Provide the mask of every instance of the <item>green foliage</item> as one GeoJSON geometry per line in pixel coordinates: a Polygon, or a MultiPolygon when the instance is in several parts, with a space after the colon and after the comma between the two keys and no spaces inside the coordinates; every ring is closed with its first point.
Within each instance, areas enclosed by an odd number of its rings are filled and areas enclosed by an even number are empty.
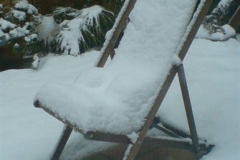
{"type": "Polygon", "coordinates": [[[207,18],[212,21],[214,21],[214,23],[221,26],[222,25],[227,24],[239,6],[240,5],[240,1],[238,0],[230,0],[226,1],[220,0],[214,0],[210,10],[209,11],[207,18]]]}
{"type": "Polygon", "coordinates": [[[112,0],[92,1],[86,0],[84,5],[83,1],[80,2],[82,7],[87,7],[80,10],[76,8],[79,8],[79,6],[75,6],[75,8],[68,7],[60,7],[56,8],[52,15],[55,21],[58,25],[50,33],[47,39],[43,39],[48,42],[39,41],[36,35],[38,26],[41,21],[40,16],[36,8],[25,0],[18,1],[14,1],[11,5],[4,8],[4,12],[3,13],[0,6],[0,14],[4,14],[3,16],[5,20],[15,25],[3,31],[5,35],[10,35],[6,37],[0,37],[1,43],[5,43],[13,48],[14,52],[20,52],[26,54],[31,54],[35,52],[39,52],[45,48],[44,51],[57,53],[74,55],[75,56],[84,52],[92,48],[101,47],[105,40],[105,35],[107,31],[111,29],[115,20],[115,16],[118,12],[125,0],[112,0]],[[103,4],[107,8],[111,10],[110,11],[94,4],[103,4]],[[17,32],[17,36],[12,36],[14,35],[10,34],[15,32],[17,32]]]}
{"type": "Polygon", "coordinates": [[[53,13],[53,16],[55,20],[57,23],[58,24],[62,23],[65,20],[71,20],[77,17],[81,14],[80,10],[69,7],[57,7],[53,13]]]}
{"type": "Polygon", "coordinates": [[[23,55],[30,54],[39,51],[39,44],[38,37],[36,33],[36,29],[40,22],[40,16],[36,8],[30,4],[25,0],[21,0],[17,1],[13,1],[11,5],[12,6],[3,6],[2,9],[2,13],[1,13],[3,18],[0,19],[0,45],[1,43],[3,47],[7,45],[11,47],[13,51],[23,55]]]}
{"type": "Polygon", "coordinates": [[[94,6],[90,7],[79,10],[68,7],[69,8],[57,8],[53,15],[55,19],[59,24],[59,30],[51,42],[50,47],[52,51],[67,54],[73,55],[75,56],[82,53],[91,48],[97,47],[102,45],[105,39],[105,35],[108,30],[110,30],[114,22],[115,17],[113,13],[99,6],[94,6]]]}
{"type": "Polygon", "coordinates": [[[84,40],[82,44],[81,42],[80,49],[81,51],[85,51],[91,48],[97,47],[102,45],[104,43],[105,39],[105,34],[106,34],[108,30],[110,30],[113,24],[114,20],[115,17],[114,17],[113,13],[103,10],[101,14],[98,17],[98,18],[93,19],[93,23],[88,23],[86,27],[87,27],[86,29],[82,29],[83,38],[84,40]]]}
{"type": "Polygon", "coordinates": [[[114,13],[117,14],[120,10],[122,6],[125,1],[126,0],[107,0],[107,3],[110,5],[114,6],[114,13]]]}
{"type": "Polygon", "coordinates": [[[227,0],[229,1],[221,0],[214,0],[213,5],[212,5],[209,13],[205,18],[204,22],[203,23],[204,27],[208,30],[210,34],[218,32],[225,34],[225,30],[222,27],[223,25],[228,24],[229,21],[240,4],[240,1],[238,0],[227,0]]]}
{"type": "Polygon", "coordinates": [[[0,17],[4,16],[3,15],[3,6],[0,2],[0,17]]]}

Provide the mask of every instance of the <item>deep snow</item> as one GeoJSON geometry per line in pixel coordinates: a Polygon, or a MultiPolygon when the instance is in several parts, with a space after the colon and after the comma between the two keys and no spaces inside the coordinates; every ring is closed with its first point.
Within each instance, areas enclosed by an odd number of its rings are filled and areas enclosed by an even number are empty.
{"type": "MultiPolygon", "coordinates": [[[[100,56],[99,52],[92,51],[81,56],[74,57],[70,56],[58,56],[50,55],[43,59],[39,64],[38,70],[27,69],[17,70],[11,70],[0,72],[0,160],[16,160],[20,159],[27,160],[38,160],[49,159],[62,130],[63,124],[42,110],[33,107],[33,100],[36,93],[44,84],[51,82],[58,82],[62,84],[69,84],[78,81],[80,76],[86,75],[91,68],[95,65],[96,60],[100,56]]],[[[240,146],[240,118],[238,115],[240,112],[240,73],[240,42],[234,39],[230,39],[223,42],[216,42],[200,39],[195,39],[184,61],[185,69],[197,127],[200,138],[216,145],[212,152],[203,158],[203,160],[238,160],[240,156],[239,150],[240,146]]],[[[163,120],[186,131],[188,130],[184,109],[179,88],[178,82],[176,77],[158,113],[163,120]]],[[[69,160],[73,160],[113,145],[109,143],[95,142],[86,140],[80,135],[74,132],[62,156],[62,159],[69,160]]],[[[200,35],[203,35],[203,31],[200,31],[200,35]]],[[[136,47],[137,51],[140,48],[136,47]]],[[[96,83],[88,82],[92,84],[96,83]]]]}
{"type": "MultiPolygon", "coordinates": [[[[81,71],[85,68],[91,68],[95,58],[99,55],[96,51],[77,57],[65,56],[55,56],[51,55],[47,57],[43,65],[37,70],[26,69],[20,70],[9,70],[0,73],[0,136],[0,160],[16,160],[20,159],[29,160],[37,160],[48,159],[57,141],[63,126],[63,124],[40,109],[34,108],[32,102],[36,91],[45,83],[51,81],[65,83],[67,84],[73,82],[81,71]]],[[[240,94],[240,43],[234,39],[230,39],[224,42],[212,42],[207,40],[195,39],[184,61],[186,74],[198,131],[201,138],[204,138],[216,145],[212,152],[203,158],[205,160],[227,160],[225,159],[237,160],[240,156],[239,150],[240,146],[239,142],[240,128],[240,107],[240,102],[239,98],[240,94]]],[[[160,108],[160,113],[164,119],[183,129],[187,128],[181,97],[177,80],[175,80],[171,87],[163,104],[160,108]]],[[[101,147],[104,143],[84,141],[83,143],[79,143],[82,138],[75,133],[64,153],[64,157],[68,159],[82,153],[86,153],[96,151],[96,148],[101,147]],[[79,150],[86,144],[83,151],[79,150]]]]}

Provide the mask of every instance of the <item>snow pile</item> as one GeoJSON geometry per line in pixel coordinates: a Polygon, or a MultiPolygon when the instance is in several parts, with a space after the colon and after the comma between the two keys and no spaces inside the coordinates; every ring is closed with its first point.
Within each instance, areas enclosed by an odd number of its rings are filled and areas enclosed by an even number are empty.
{"type": "Polygon", "coordinates": [[[213,10],[207,15],[206,15],[204,20],[198,32],[196,37],[215,41],[222,41],[226,40],[235,36],[235,31],[232,27],[228,25],[230,19],[233,13],[232,12],[238,8],[237,6],[239,5],[237,1],[233,0],[220,0],[213,10]]]}
{"type": "Polygon", "coordinates": [[[38,69],[38,68],[40,61],[39,57],[38,57],[36,53],[33,57],[33,61],[31,65],[31,68],[34,69],[38,69]]]}
{"type": "Polygon", "coordinates": [[[63,120],[69,122],[79,130],[85,132],[91,130],[105,131],[113,133],[129,134],[133,131],[137,131],[144,123],[144,119],[148,113],[172,65],[173,58],[186,29],[193,10],[196,3],[190,0],[179,3],[177,0],[173,0],[166,2],[155,0],[148,2],[144,0],[139,0],[136,4],[130,16],[131,21],[126,28],[124,36],[119,47],[116,51],[116,55],[112,62],[104,68],[94,68],[86,72],[81,74],[74,84],[64,86],[60,84],[50,84],[46,85],[37,93],[36,98],[45,107],[63,120]],[[167,19],[172,19],[170,23],[163,23],[167,19]],[[171,36],[168,35],[171,31],[171,36]],[[99,109],[99,112],[94,112],[99,109]],[[93,113],[96,116],[92,117],[93,113]],[[173,5],[175,6],[172,11],[173,5]]]}
{"type": "Polygon", "coordinates": [[[205,39],[216,41],[223,41],[228,39],[232,37],[236,34],[234,29],[230,26],[226,24],[226,25],[221,26],[218,31],[217,31],[213,33],[212,33],[207,29],[203,26],[205,25],[201,25],[197,33],[196,38],[200,38],[205,39]]]}

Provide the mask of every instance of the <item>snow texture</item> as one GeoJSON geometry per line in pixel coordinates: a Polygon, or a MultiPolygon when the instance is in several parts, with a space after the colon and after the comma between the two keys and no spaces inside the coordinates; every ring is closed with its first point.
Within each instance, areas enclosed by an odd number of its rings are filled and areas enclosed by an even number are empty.
{"type": "Polygon", "coordinates": [[[133,146],[133,144],[129,144],[124,154],[123,160],[126,160],[128,157],[133,146]]]}
{"type": "Polygon", "coordinates": [[[13,10],[12,13],[14,17],[20,21],[24,21],[26,18],[26,13],[21,11],[15,10],[13,10]]]}
{"type": "MultiPolygon", "coordinates": [[[[46,57],[41,59],[38,70],[27,69],[19,70],[12,70],[0,72],[0,140],[0,160],[40,160],[49,159],[63,125],[45,113],[33,107],[32,101],[36,92],[40,86],[47,82],[55,82],[59,80],[59,82],[68,84],[78,77],[76,76],[84,70],[92,67],[95,59],[96,59],[99,53],[95,52],[90,52],[77,57],[69,56],[58,56],[50,54],[46,57]],[[51,134],[47,136],[49,139],[42,135],[46,134],[51,134]]],[[[99,143],[95,145],[99,148],[99,143]]],[[[89,147],[93,149],[94,147],[89,147]]]]}
{"type": "Polygon", "coordinates": [[[7,28],[11,28],[11,29],[16,27],[16,25],[2,18],[0,18],[0,29],[2,30],[6,30],[7,28]]]}
{"type": "MultiPolygon", "coordinates": [[[[13,40],[17,38],[21,38],[24,37],[24,40],[28,43],[29,43],[33,40],[38,39],[37,34],[33,33],[34,31],[31,31],[32,33],[30,33],[30,31],[32,27],[33,27],[34,23],[37,23],[39,16],[38,14],[37,16],[38,11],[37,10],[33,5],[27,3],[29,2],[25,0],[21,0],[16,3],[13,9],[8,13],[11,18],[12,15],[14,19],[16,19],[22,23],[22,24],[22,25],[18,24],[14,24],[10,22],[12,20],[5,20],[4,18],[0,18],[0,45],[3,46],[9,41],[13,40]],[[28,20],[33,18],[36,22],[25,22],[26,20],[28,20]],[[26,18],[28,17],[26,16],[30,16],[30,18],[26,18]],[[23,24],[23,22],[24,22],[26,23],[23,24]],[[31,15],[34,14],[36,15],[31,15]]],[[[35,30],[35,28],[34,28],[31,30],[35,30]]]]}
{"type": "Polygon", "coordinates": [[[177,0],[166,1],[162,0],[154,0],[150,2],[143,0],[138,0],[130,16],[131,21],[126,28],[124,36],[119,47],[116,51],[116,57],[104,69],[100,68],[94,68],[81,74],[77,80],[72,85],[63,85],[55,83],[46,85],[40,89],[36,96],[35,100],[39,100],[41,104],[63,120],[69,122],[79,130],[83,132],[90,131],[99,131],[120,134],[129,134],[137,130],[142,126],[149,111],[156,97],[158,92],[162,86],[175,58],[177,48],[184,34],[192,14],[196,2],[189,0],[180,2],[177,0]],[[168,23],[164,23],[167,19],[171,19],[168,23]]]}
{"type": "Polygon", "coordinates": [[[45,43],[47,43],[51,42],[54,36],[56,36],[56,33],[60,32],[59,31],[59,27],[55,22],[53,17],[51,16],[43,16],[42,19],[41,23],[38,27],[38,36],[40,40],[44,40],[45,43]]]}
{"type": "MultiPolygon", "coordinates": [[[[234,39],[230,39],[224,42],[212,42],[208,40],[196,39],[192,45],[189,53],[185,60],[185,68],[192,104],[198,134],[201,139],[206,139],[210,143],[215,145],[212,151],[201,159],[206,160],[224,160],[229,159],[234,160],[238,160],[240,155],[239,150],[240,146],[239,142],[240,126],[240,119],[238,115],[240,112],[240,103],[239,99],[240,91],[240,69],[239,65],[240,55],[240,43],[234,39]]],[[[177,78],[172,85],[160,109],[158,114],[161,118],[162,121],[189,133],[187,121],[178,81],[177,78]]]]}
{"type": "MultiPolygon", "coordinates": [[[[48,82],[57,82],[67,84],[78,78],[79,73],[83,72],[90,69],[99,55],[99,52],[92,52],[76,57],[68,56],[58,56],[50,55],[46,58],[42,58],[38,70],[27,69],[17,70],[11,70],[0,72],[0,160],[39,160],[50,159],[63,127],[62,123],[51,116],[40,110],[33,107],[32,100],[37,90],[44,84],[48,82]]],[[[233,39],[221,42],[214,42],[203,39],[195,39],[184,61],[186,75],[194,113],[198,133],[201,139],[206,139],[210,143],[216,144],[214,149],[207,155],[202,158],[202,160],[238,160],[240,156],[239,148],[240,148],[239,138],[240,132],[240,116],[238,116],[240,103],[239,99],[240,91],[240,69],[239,65],[240,57],[240,41],[233,39]]],[[[172,84],[168,93],[159,111],[162,119],[181,129],[188,131],[186,118],[177,77],[172,84]]],[[[114,146],[116,144],[86,140],[78,133],[73,132],[60,160],[77,160],[94,153],[114,146]]],[[[94,114],[100,111],[97,109],[94,114]]]]}
{"type": "Polygon", "coordinates": [[[16,9],[23,10],[27,11],[28,14],[37,14],[38,12],[38,10],[31,4],[29,4],[27,0],[21,0],[13,7],[16,9]]]}
{"type": "Polygon", "coordinates": [[[224,11],[230,4],[230,2],[231,4],[233,0],[220,0],[216,8],[215,7],[213,11],[211,12],[213,13],[217,13],[220,9],[223,13],[224,11]]]}
{"type": "Polygon", "coordinates": [[[206,28],[205,29],[203,25],[201,25],[197,33],[196,38],[200,38],[205,39],[216,41],[221,41],[229,39],[229,38],[234,36],[236,34],[235,31],[232,27],[227,24],[220,27],[223,29],[223,32],[219,32],[209,33],[209,32],[206,28]]]}
{"type": "MultiPolygon", "coordinates": [[[[33,107],[32,100],[37,90],[44,84],[48,82],[57,82],[63,84],[68,84],[73,83],[73,80],[77,81],[92,68],[99,55],[99,52],[90,52],[77,57],[67,56],[58,56],[50,55],[40,60],[39,70],[26,69],[18,70],[11,70],[0,72],[0,160],[38,160],[49,159],[55,146],[62,129],[63,124],[51,116],[33,107]]],[[[239,65],[240,57],[240,36],[238,33],[237,40],[231,38],[222,42],[215,42],[204,39],[195,39],[184,61],[185,69],[198,133],[201,139],[206,139],[210,143],[216,144],[214,149],[207,155],[202,158],[202,160],[239,160],[240,154],[239,150],[240,146],[240,115],[240,103],[239,99],[240,91],[240,69],[239,65]]],[[[188,131],[188,127],[178,82],[178,79],[175,79],[158,113],[162,120],[182,130],[188,131]]],[[[114,143],[109,143],[85,140],[80,134],[73,132],[61,157],[62,160],[76,160],[105,149],[114,146],[114,143]]],[[[102,109],[96,108],[95,112],[89,116],[96,115],[102,109]]],[[[122,93],[127,89],[122,88],[122,93]]],[[[111,98],[111,94],[110,97],[104,96],[104,98],[111,98]]],[[[180,61],[175,57],[176,62],[180,61]]]]}
{"type": "Polygon", "coordinates": [[[236,38],[240,43],[240,34],[238,34],[237,33],[236,38]]]}
{"type": "Polygon", "coordinates": [[[33,57],[33,61],[31,65],[31,68],[36,69],[38,68],[40,61],[40,60],[37,54],[36,53],[33,57]]]}
{"type": "Polygon", "coordinates": [[[60,43],[61,51],[65,54],[69,54],[75,56],[79,55],[80,53],[79,43],[85,43],[85,40],[82,32],[87,32],[91,33],[92,32],[88,31],[88,26],[99,26],[99,17],[102,13],[102,15],[106,14],[102,11],[108,12],[110,11],[108,11],[99,6],[96,5],[91,7],[83,9],[80,11],[80,15],[72,20],[66,20],[62,22],[59,26],[61,28],[57,37],[57,38],[60,43]],[[95,22],[96,24],[93,23],[95,22]]]}
{"type": "Polygon", "coordinates": [[[130,133],[132,134],[127,135],[129,139],[130,139],[132,143],[135,143],[138,137],[138,134],[134,132],[130,133]]]}

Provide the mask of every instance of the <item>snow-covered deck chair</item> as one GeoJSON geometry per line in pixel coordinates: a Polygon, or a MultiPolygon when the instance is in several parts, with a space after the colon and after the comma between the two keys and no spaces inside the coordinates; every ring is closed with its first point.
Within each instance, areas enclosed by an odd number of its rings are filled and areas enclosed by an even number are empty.
{"type": "Polygon", "coordinates": [[[197,1],[191,0],[154,0],[150,1],[142,0],[126,0],[112,30],[109,34],[102,50],[104,52],[97,66],[85,73],[82,73],[76,81],[72,85],[48,84],[38,91],[34,101],[34,105],[43,109],[50,114],[67,125],[52,158],[53,159],[58,159],[73,129],[84,135],[87,139],[128,144],[128,148],[122,158],[129,160],[134,160],[142,144],[143,145],[167,145],[185,147],[192,151],[198,159],[207,152],[209,148],[206,144],[199,142],[197,134],[185,79],[182,62],[202,20],[211,4],[211,0],[202,0],[193,14],[197,1]],[[146,133],[152,125],[156,114],[176,74],[178,73],[182,90],[192,141],[192,143],[184,141],[177,141],[166,139],[146,137],[146,133]],[[114,58],[108,65],[103,68],[98,68],[103,66],[108,56],[112,50],[112,46],[119,34],[124,22],[131,11],[130,21],[114,58]]]}

